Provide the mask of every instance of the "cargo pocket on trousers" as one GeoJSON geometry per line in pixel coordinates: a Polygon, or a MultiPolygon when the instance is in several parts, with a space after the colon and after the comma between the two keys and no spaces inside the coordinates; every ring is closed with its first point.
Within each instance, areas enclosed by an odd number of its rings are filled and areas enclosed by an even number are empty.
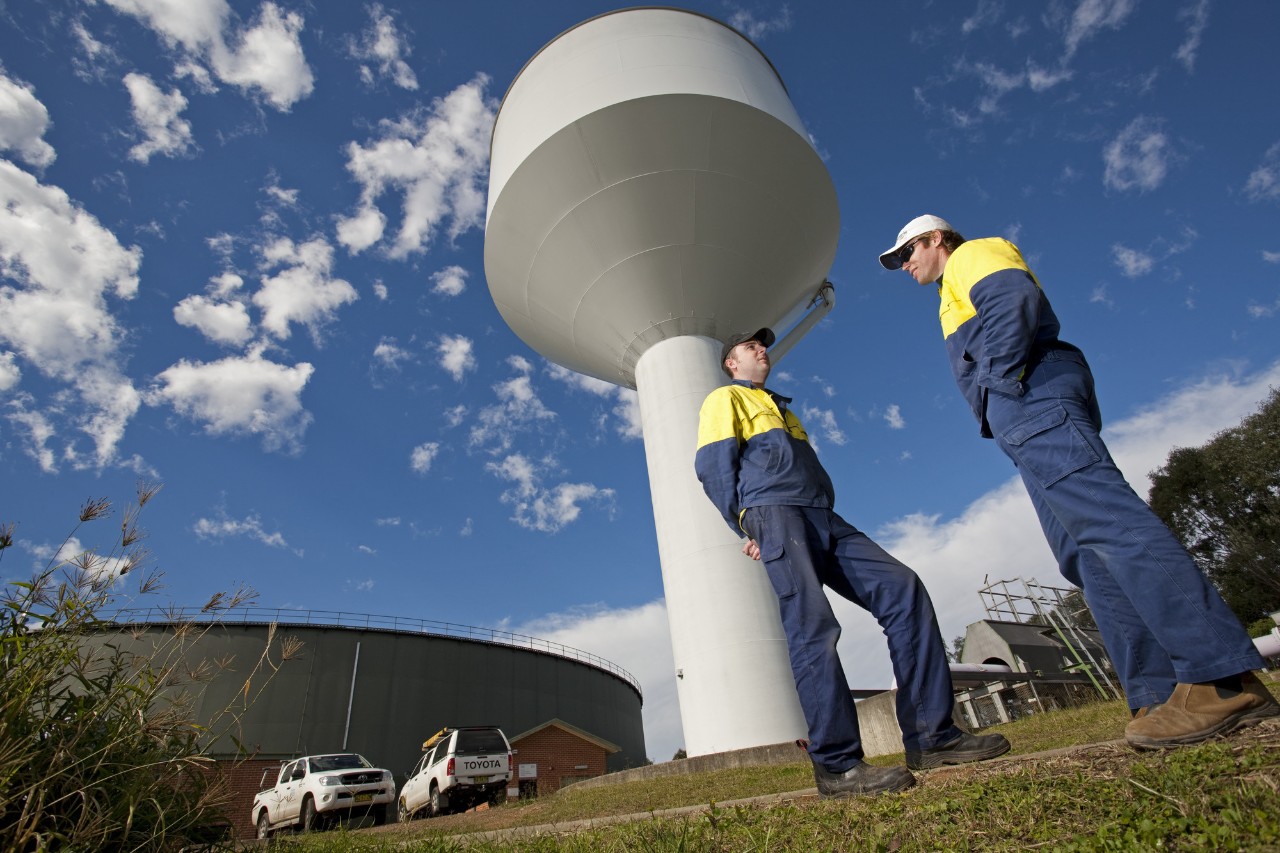
{"type": "Polygon", "coordinates": [[[1100,457],[1071,420],[1065,408],[1058,405],[1034,415],[1005,431],[1002,438],[1021,466],[1032,474],[1043,486],[1048,487],[1070,474],[1089,466],[1100,460],[1100,457]]]}
{"type": "Polygon", "coordinates": [[[796,589],[793,575],[789,560],[786,558],[784,546],[781,542],[769,542],[767,546],[761,545],[761,559],[772,586],[779,599],[784,599],[795,594],[796,589]]]}

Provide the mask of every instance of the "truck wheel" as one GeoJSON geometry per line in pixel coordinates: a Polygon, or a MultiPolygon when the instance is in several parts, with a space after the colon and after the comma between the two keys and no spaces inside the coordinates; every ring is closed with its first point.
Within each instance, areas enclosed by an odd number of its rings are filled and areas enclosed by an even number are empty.
{"type": "Polygon", "coordinates": [[[405,801],[403,798],[398,801],[397,808],[397,817],[400,823],[408,823],[412,821],[413,815],[408,809],[405,801]]]}
{"type": "Polygon", "coordinates": [[[262,810],[259,815],[256,826],[256,837],[260,840],[267,840],[271,837],[271,833],[268,816],[266,810],[262,810]]]}
{"type": "Polygon", "coordinates": [[[440,791],[438,786],[433,785],[430,792],[430,812],[432,817],[436,817],[443,814],[444,808],[440,791]]]}
{"type": "Polygon", "coordinates": [[[300,819],[300,827],[302,832],[307,833],[319,829],[319,820],[313,798],[309,794],[302,803],[300,819]]]}
{"type": "Polygon", "coordinates": [[[393,806],[390,804],[379,806],[374,806],[371,811],[374,826],[380,826],[385,825],[388,821],[388,819],[393,812],[393,806]]]}

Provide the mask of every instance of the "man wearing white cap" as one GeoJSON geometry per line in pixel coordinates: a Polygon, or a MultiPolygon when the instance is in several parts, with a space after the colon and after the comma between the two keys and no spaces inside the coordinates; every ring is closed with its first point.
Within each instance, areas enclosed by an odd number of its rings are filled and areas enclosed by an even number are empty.
{"type": "Polygon", "coordinates": [[[776,594],[798,695],[808,725],[809,751],[820,796],[827,798],[897,791],[915,783],[911,771],[993,758],[1011,749],[1002,735],[974,735],[960,730],[953,722],[953,690],[944,647],[929,594],[917,575],[834,512],[834,489],[788,399],[764,387],[772,367],[767,348],[775,342],[772,330],[764,329],[732,336],[723,344],[721,368],[734,381],[711,392],[701,408],[695,470],[707,494],[736,535],[747,538],[742,553],[762,563],[776,594]],[[857,714],[836,648],[841,631],[823,587],[828,588],[870,612],[884,630],[898,687],[896,711],[903,738],[907,767],[878,767],[864,762],[857,714]]]}
{"type": "Polygon", "coordinates": [[[1134,717],[1126,728],[1126,740],[1136,748],[1153,749],[1195,743],[1280,713],[1280,706],[1252,673],[1264,663],[1242,626],[1175,537],[1125,480],[1100,437],[1101,419],[1090,369],[1080,349],[1059,339],[1059,322],[1042,288],[1015,245],[999,237],[966,241],[948,222],[931,214],[911,220],[879,259],[885,270],[903,269],[920,284],[938,284],[942,330],[955,381],[977,417],[982,437],[993,439],[1017,467],[1063,575],[1082,589],[1126,692],[1134,717]]]}

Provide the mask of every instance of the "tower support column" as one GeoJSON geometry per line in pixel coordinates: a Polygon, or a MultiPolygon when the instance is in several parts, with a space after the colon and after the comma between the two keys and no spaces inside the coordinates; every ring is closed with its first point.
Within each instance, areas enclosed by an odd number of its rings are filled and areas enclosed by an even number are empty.
{"type": "Polygon", "coordinates": [[[706,336],[680,336],[657,342],[638,359],[635,372],[680,705],[687,755],[694,756],[805,738],[807,729],[796,693],[776,598],[762,565],[741,554],[742,541],[729,530],[705,494],[694,472],[699,410],[707,394],[728,380],[718,366],[722,343],[706,336]]]}

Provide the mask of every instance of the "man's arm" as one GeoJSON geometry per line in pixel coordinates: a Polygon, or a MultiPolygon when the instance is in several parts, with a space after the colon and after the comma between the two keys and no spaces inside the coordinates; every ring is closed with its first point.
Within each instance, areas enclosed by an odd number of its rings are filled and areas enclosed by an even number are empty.
{"type": "Polygon", "coordinates": [[[1041,291],[1028,271],[1010,268],[992,273],[974,285],[970,292],[970,298],[981,324],[983,339],[983,355],[976,378],[979,385],[1010,396],[1021,396],[1025,391],[1021,379],[1035,340],[1040,318],[1041,291]]]}
{"type": "Polygon", "coordinates": [[[731,393],[727,387],[712,392],[705,400],[700,410],[698,440],[695,462],[695,472],[707,495],[732,530],[740,537],[744,535],[739,523],[738,481],[741,447],[740,440],[741,430],[731,393]]]}

